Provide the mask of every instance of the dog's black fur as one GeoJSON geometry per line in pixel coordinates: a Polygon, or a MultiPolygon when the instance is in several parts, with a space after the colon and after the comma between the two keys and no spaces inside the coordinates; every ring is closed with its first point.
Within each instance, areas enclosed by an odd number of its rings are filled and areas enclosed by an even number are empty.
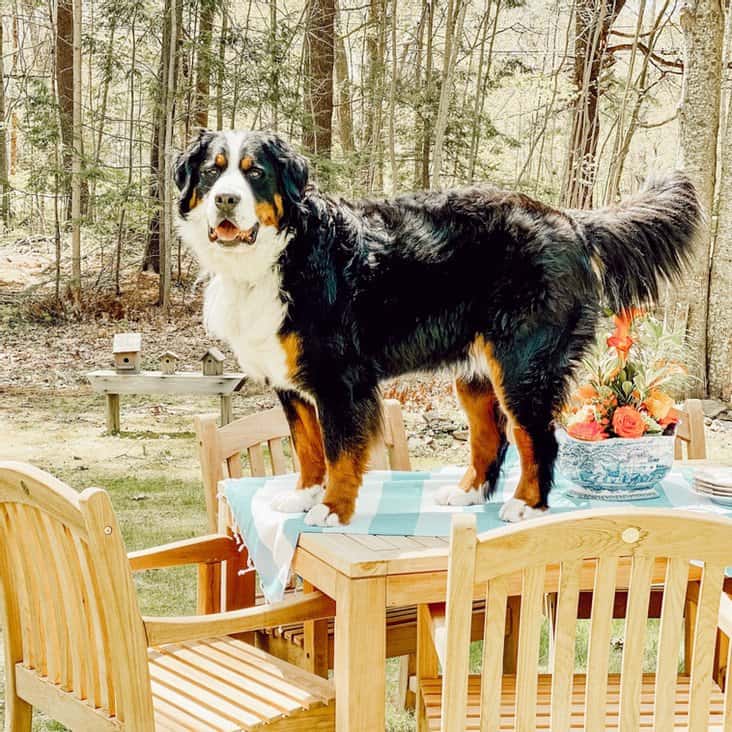
{"type": "MultiPolygon", "coordinates": [[[[280,335],[296,334],[300,347],[295,384],[317,404],[327,461],[333,463],[344,455],[364,452],[379,428],[379,381],[408,372],[456,367],[470,389],[491,390],[491,379],[505,413],[528,434],[538,475],[538,507],[546,507],[557,449],[551,420],[565,398],[570,373],[594,337],[598,315],[604,303],[616,311],[651,301],[658,297],[658,278],[679,275],[701,215],[694,187],[686,176],[677,172],[614,207],[595,211],[560,211],[519,194],[483,186],[399,196],[389,200],[351,202],[330,198],[307,183],[307,162],[277,136],[251,132],[259,164],[267,166],[271,183],[284,197],[284,213],[279,225],[293,234],[279,261],[284,300],[289,304],[280,335]],[[489,371],[471,368],[471,352],[477,346],[487,348],[489,371]]],[[[182,191],[180,213],[185,217],[191,189],[196,187],[195,157],[206,143],[203,137],[192,157],[181,159],[177,181],[182,191]]],[[[494,488],[505,446],[504,436],[497,457],[479,480],[494,488]]],[[[346,521],[351,514],[326,493],[325,501],[346,521]]],[[[283,405],[298,397],[296,392],[279,392],[283,405]]]]}

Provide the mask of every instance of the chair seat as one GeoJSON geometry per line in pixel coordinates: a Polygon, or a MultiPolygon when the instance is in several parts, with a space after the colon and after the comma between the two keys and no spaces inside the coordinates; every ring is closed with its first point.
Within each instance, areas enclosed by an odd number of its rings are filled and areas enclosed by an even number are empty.
{"type": "MultiPolygon", "coordinates": [[[[442,702],[441,677],[422,679],[421,688],[429,730],[439,730],[442,702]]],[[[502,685],[500,730],[513,730],[515,726],[515,675],[504,675],[502,685]]],[[[550,729],[551,693],[551,674],[540,674],[539,679],[535,730],[550,729]]],[[[653,704],[655,679],[655,674],[644,674],[641,695],[641,717],[640,728],[653,730],[655,725],[653,704]]],[[[678,676],[675,694],[676,706],[674,729],[688,729],[689,676],[678,676]]],[[[575,729],[584,729],[585,675],[574,675],[572,707],[570,728],[575,729]]],[[[618,729],[620,677],[616,674],[608,677],[606,717],[606,730],[618,729]]],[[[469,681],[468,716],[464,730],[480,730],[480,675],[471,675],[469,681]]],[[[723,730],[724,696],[719,687],[713,684],[710,718],[707,729],[711,731],[723,730]]]]}
{"type": "Polygon", "coordinates": [[[334,691],[331,683],[231,637],[221,637],[200,641],[171,644],[149,650],[149,664],[156,726],[157,730],[207,730],[215,731],[254,730],[266,725],[268,730],[301,729],[294,726],[299,718],[308,730],[332,730],[334,723],[334,691]]]}

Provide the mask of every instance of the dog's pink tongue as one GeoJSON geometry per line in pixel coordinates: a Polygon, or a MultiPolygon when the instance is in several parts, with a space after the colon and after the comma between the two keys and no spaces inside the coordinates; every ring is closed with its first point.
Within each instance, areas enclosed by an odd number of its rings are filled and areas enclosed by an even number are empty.
{"type": "Polygon", "coordinates": [[[227,220],[224,220],[216,227],[215,232],[220,240],[227,241],[232,241],[239,235],[240,231],[234,224],[227,220]]]}

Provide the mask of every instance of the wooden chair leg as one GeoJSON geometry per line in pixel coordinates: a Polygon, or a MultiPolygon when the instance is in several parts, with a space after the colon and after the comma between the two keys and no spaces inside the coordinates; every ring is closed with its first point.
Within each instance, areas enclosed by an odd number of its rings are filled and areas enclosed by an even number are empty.
{"type": "Polygon", "coordinates": [[[700,582],[690,582],[687,589],[684,614],[684,674],[691,674],[691,668],[693,652],[693,643],[697,614],[700,582]]]}
{"type": "Polygon", "coordinates": [[[410,686],[410,679],[416,674],[416,658],[415,654],[410,654],[399,657],[398,687],[397,698],[399,705],[406,710],[414,710],[416,697],[410,686]]]}
{"type": "Polygon", "coordinates": [[[416,674],[417,681],[416,690],[416,710],[417,732],[427,732],[428,728],[426,716],[426,711],[421,691],[421,678],[435,678],[439,673],[439,662],[430,635],[428,609],[427,605],[418,605],[417,610],[417,635],[416,674]]]}
{"type": "Polygon", "coordinates": [[[507,599],[507,606],[506,629],[503,653],[503,668],[504,674],[515,674],[517,668],[518,646],[520,619],[521,596],[509,596],[507,599]]]}
{"type": "MultiPolygon", "coordinates": [[[[243,571],[248,569],[248,554],[247,550],[241,550],[238,560],[225,561],[223,585],[221,589],[221,596],[223,600],[224,609],[228,611],[254,606],[256,602],[256,574],[253,570],[243,571]]],[[[241,633],[233,636],[242,641],[251,644],[255,644],[255,633],[241,633]]]]}
{"type": "MultiPolygon", "coordinates": [[[[303,647],[306,670],[327,679],[328,675],[328,620],[320,620],[316,621],[305,621],[303,625],[303,647]]],[[[303,592],[310,592],[317,588],[307,581],[303,581],[303,592]]]]}
{"type": "Polygon", "coordinates": [[[32,706],[22,699],[10,693],[6,687],[5,700],[5,728],[6,732],[31,732],[32,726],[32,706]]]}

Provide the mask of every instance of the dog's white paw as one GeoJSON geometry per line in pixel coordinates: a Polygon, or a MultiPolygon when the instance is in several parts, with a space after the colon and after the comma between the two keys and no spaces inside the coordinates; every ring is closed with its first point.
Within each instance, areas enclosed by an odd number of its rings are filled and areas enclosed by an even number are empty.
{"type": "Polygon", "coordinates": [[[448,485],[441,488],[437,491],[435,498],[435,502],[440,505],[464,506],[480,504],[484,503],[483,492],[481,488],[464,491],[461,487],[448,485]]]}
{"type": "Polygon", "coordinates": [[[530,507],[523,500],[512,497],[503,504],[499,511],[499,517],[504,521],[513,523],[540,516],[544,514],[544,510],[530,507]]]}
{"type": "Polygon", "coordinates": [[[329,507],[322,503],[318,503],[309,510],[305,517],[304,521],[306,525],[326,527],[337,527],[342,525],[337,514],[331,512],[329,507]]]}
{"type": "Polygon", "coordinates": [[[305,489],[297,489],[290,491],[286,491],[273,497],[271,502],[271,506],[274,510],[285,513],[301,513],[309,510],[318,503],[322,497],[324,490],[322,486],[313,486],[305,489]]]}

